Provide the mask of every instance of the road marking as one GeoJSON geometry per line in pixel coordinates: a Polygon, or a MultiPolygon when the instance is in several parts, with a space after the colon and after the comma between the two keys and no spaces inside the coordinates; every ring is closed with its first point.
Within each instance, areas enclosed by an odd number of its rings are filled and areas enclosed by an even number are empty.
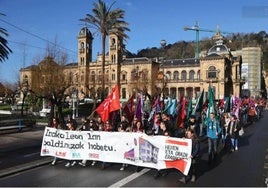
{"type": "Polygon", "coordinates": [[[110,187],[121,187],[126,184],[142,175],[148,172],[149,171],[151,170],[149,169],[144,169],[139,172],[134,173],[127,177],[109,186],[110,187]]]}
{"type": "Polygon", "coordinates": [[[41,153],[39,152],[34,152],[36,153],[27,154],[22,157],[26,157],[24,158],[29,157],[36,155],[41,153]]]}

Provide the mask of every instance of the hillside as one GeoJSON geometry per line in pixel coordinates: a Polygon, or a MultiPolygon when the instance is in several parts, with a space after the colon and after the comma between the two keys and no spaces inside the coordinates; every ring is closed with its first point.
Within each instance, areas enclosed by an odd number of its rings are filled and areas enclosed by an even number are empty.
{"type": "MultiPolygon", "coordinates": [[[[179,41],[173,44],[168,44],[164,47],[155,47],[143,49],[139,50],[137,54],[131,54],[137,57],[146,57],[150,58],[157,57],[163,57],[167,59],[193,58],[195,55],[195,41],[179,41]]],[[[268,35],[265,31],[261,31],[258,33],[239,33],[231,35],[227,35],[225,38],[225,42],[228,47],[232,50],[239,50],[243,47],[261,47],[263,52],[263,57],[262,61],[264,65],[264,70],[268,71],[268,35]]],[[[209,50],[214,44],[214,42],[212,39],[204,38],[200,40],[200,52],[209,50]]]]}

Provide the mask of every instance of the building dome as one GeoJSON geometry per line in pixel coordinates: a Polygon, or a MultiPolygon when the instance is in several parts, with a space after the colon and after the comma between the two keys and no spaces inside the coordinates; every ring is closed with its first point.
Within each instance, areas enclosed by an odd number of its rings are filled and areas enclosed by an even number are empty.
{"type": "Polygon", "coordinates": [[[226,45],[224,43],[223,45],[223,40],[218,40],[214,46],[209,49],[208,54],[208,55],[215,54],[219,54],[217,55],[224,54],[229,54],[230,52],[226,45]]]}
{"type": "Polygon", "coordinates": [[[83,27],[79,32],[79,36],[84,36],[82,37],[86,36],[92,38],[93,38],[92,35],[92,34],[88,28],[87,27],[83,27]]]}

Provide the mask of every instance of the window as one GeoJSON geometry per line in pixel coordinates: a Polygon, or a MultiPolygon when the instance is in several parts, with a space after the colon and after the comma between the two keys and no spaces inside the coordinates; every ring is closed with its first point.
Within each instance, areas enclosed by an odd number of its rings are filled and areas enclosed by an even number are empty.
{"type": "Polygon", "coordinates": [[[215,66],[210,66],[207,72],[207,78],[217,78],[217,71],[215,66]]]}
{"type": "Polygon", "coordinates": [[[91,74],[91,79],[89,79],[93,82],[95,82],[95,71],[92,71],[91,74]]]}
{"type": "Polygon", "coordinates": [[[189,78],[190,80],[194,80],[194,77],[195,73],[192,69],[189,73],[189,78]]]}
{"type": "Polygon", "coordinates": [[[79,64],[84,65],[84,57],[80,57],[80,61],[81,63],[79,64]]]}
{"type": "Polygon", "coordinates": [[[186,80],[187,78],[187,74],[185,70],[183,70],[181,74],[181,80],[186,80]]]}
{"type": "Polygon", "coordinates": [[[200,80],[200,70],[198,70],[197,75],[197,79],[200,80]]]}
{"type": "Polygon", "coordinates": [[[122,81],[126,81],[126,77],[127,78],[125,73],[123,74],[122,75],[122,81]]]}
{"type": "Polygon", "coordinates": [[[80,50],[79,48],[80,53],[84,53],[84,42],[81,42],[80,45],[80,50]]]}
{"type": "Polygon", "coordinates": [[[179,72],[178,71],[174,71],[173,75],[173,79],[176,80],[180,79],[179,78],[179,72]]]}
{"type": "Polygon", "coordinates": [[[122,88],[122,98],[125,99],[126,99],[126,88],[122,88]]]}
{"type": "Polygon", "coordinates": [[[111,77],[113,78],[111,78],[113,81],[116,80],[116,72],[113,68],[112,73],[111,77]]]}
{"type": "Polygon", "coordinates": [[[23,79],[23,84],[24,84],[28,85],[28,76],[26,74],[23,79]]]}
{"type": "Polygon", "coordinates": [[[166,79],[169,80],[171,79],[171,73],[172,72],[168,71],[166,73],[166,79]]]}
{"type": "Polygon", "coordinates": [[[102,81],[102,75],[100,70],[98,73],[98,81],[102,81]]]}
{"type": "Polygon", "coordinates": [[[115,39],[113,37],[111,40],[111,45],[115,45],[115,39]]]}

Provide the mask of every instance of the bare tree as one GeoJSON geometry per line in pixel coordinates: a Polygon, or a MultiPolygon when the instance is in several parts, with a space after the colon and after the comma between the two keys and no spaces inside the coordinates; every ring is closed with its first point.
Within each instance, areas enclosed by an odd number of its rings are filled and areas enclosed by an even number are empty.
{"type": "Polygon", "coordinates": [[[68,79],[67,78],[64,72],[64,66],[62,65],[57,64],[52,57],[47,57],[42,61],[40,62],[38,66],[35,66],[33,72],[34,82],[29,89],[31,93],[32,93],[39,98],[46,100],[50,104],[51,108],[50,119],[50,123],[54,115],[54,113],[55,105],[58,109],[58,116],[61,121],[62,126],[63,125],[64,119],[62,111],[64,101],[66,96],[65,94],[68,88],[72,85],[72,81],[68,79]]]}

